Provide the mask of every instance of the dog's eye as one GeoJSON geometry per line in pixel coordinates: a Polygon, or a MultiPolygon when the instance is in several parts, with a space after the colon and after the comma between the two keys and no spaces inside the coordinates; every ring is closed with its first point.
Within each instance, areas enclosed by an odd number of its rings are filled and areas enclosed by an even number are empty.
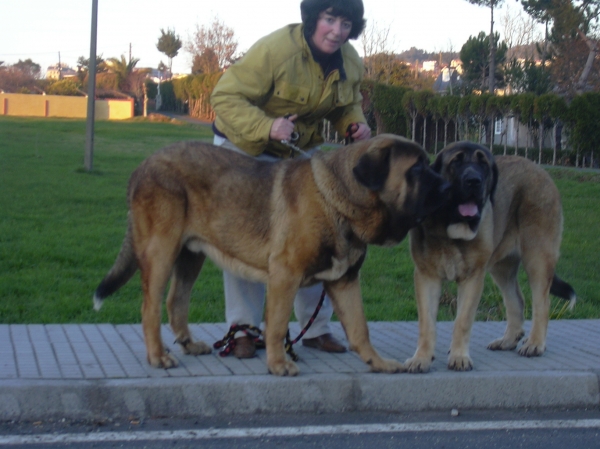
{"type": "Polygon", "coordinates": [[[452,165],[458,165],[463,163],[464,161],[464,153],[460,153],[456,155],[451,162],[452,165]]]}
{"type": "Polygon", "coordinates": [[[423,166],[420,164],[415,164],[411,169],[411,170],[415,175],[419,175],[423,170],[423,166]]]}
{"type": "Polygon", "coordinates": [[[420,163],[416,163],[418,164],[413,165],[408,171],[406,176],[408,181],[410,182],[414,181],[415,178],[419,178],[421,175],[423,171],[423,165],[420,163]]]}

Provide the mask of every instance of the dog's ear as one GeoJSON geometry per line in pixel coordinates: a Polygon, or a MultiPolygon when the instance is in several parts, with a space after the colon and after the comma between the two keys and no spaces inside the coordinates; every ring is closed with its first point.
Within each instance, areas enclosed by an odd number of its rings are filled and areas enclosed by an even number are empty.
{"type": "Polygon", "coordinates": [[[358,182],[372,191],[382,191],[389,174],[389,170],[391,150],[389,146],[368,152],[361,156],[357,164],[353,169],[353,173],[358,182]]]}
{"type": "Polygon", "coordinates": [[[437,173],[441,175],[443,164],[443,152],[440,152],[431,166],[432,170],[437,173]]]}

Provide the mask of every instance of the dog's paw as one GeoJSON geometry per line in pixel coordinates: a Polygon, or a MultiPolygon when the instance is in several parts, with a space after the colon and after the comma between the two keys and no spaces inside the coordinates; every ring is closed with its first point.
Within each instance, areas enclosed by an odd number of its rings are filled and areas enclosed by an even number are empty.
{"type": "Polygon", "coordinates": [[[473,368],[473,363],[471,359],[468,355],[454,355],[450,354],[448,361],[448,369],[456,371],[471,371],[473,368]]]}
{"type": "Polygon", "coordinates": [[[166,369],[173,368],[178,366],[178,362],[176,358],[168,353],[164,353],[163,355],[157,356],[148,356],[148,359],[151,366],[155,368],[159,368],[166,369]]]}
{"type": "Polygon", "coordinates": [[[191,342],[182,347],[182,351],[186,354],[195,356],[199,355],[210,354],[212,351],[211,347],[202,341],[196,342],[191,342]]]}
{"type": "Polygon", "coordinates": [[[495,340],[490,343],[487,347],[487,349],[497,351],[495,350],[507,351],[514,350],[517,346],[520,340],[524,337],[524,333],[522,332],[514,336],[505,336],[501,338],[495,340]]]}
{"type": "Polygon", "coordinates": [[[429,372],[433,361],[433,357],[426,358],[420,357],[415,357],[405,360],[405,364],[406,370],[410,373],[425,373],[429,372]]]}
{"type": "Polygon", "coordinates": [[[522,346],[518,351],[519,355],[526,357],[534,357],[541,356],[545,351],[545,343],[537,343],[533,341],[530,337],[529,339],[525,340],[522,346]]]}
{"type": "Polygon", "coordinates": [[[382,359],[377,362],[368,363],[370,367],[372,372],[383,373],[389,373],[387,374],[405,372],[406,370],[405,366],[400,362],[396,360],[392,359],[382,359]]]}
{"type": "Polygon", "coordinates": [[[277,376],[295,376],[299,374],[299,369],[295,363],[291,361],[283,361],[285,362],[268,364],[268,368],[270,373],[277,376]]]}

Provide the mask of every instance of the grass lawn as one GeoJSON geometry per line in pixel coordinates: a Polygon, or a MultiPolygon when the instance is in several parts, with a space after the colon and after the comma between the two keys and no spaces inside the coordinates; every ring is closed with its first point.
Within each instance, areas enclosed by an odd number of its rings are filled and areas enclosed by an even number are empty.
{"type": "MultiPolygon", "coordinates": [[[[128,177],[141,160],[163,146],[181,140],[198,139],[209,140],[213,137],[209,128],[195,125],[135,121],[119,122],[96,122],[94,170],[90,175],[83,168],[85,137],[85,121],[0,117],[0,323],[134,323],[140,321],[141,292],[138,276],[105,302],[101,312],[93,312],[91,298],[96,287],[113,263],[124,236],[127,210],[125,195],[128,177]]],[[[597,251],[600,246],[600,234],[597,227],[600,216],[600,174],[570,169],[550,169],[562,194],[565,216],[565,230],[558,274],[573,285],[579,296],[579,301],[573,313],[561,311],[562,302],[553,297],[553,315],[571,318],[600,318],[600,286],[597,251]]],[[[371,247],[361,275],[366,312],[369,320],[417,320],[412,281],[412,264],[405,242],[393,249],[371,247]]],[[[192,294],[191,322],[224,322],[222,279],[219,270],[208,261],[192,294]]],[[[477,319],[501,320],[504,316],[498,291],[489,278],[477,319]]],[[[456,307],[453,286],[448,286],[443,296],[439,319],[453,319],[456,307]]],[[[524,293],[529,295],[524,281],[524,293]]]]}

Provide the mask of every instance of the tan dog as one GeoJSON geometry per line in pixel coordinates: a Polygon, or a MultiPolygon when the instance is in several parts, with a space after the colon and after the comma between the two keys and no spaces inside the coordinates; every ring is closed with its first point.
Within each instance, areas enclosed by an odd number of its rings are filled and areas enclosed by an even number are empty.
{"type": "Polygon", "coordinates": [[[517,280],[518,268],[522,264],[527,274],[532,293],[533,320],[531,333],[519,350],[520,354],[527,357],[541,355],[545,350],[550,304],[549,293],[571,300],[571,308],[575,301],[575,293],[570,285],[560,280],[554,273],[559,256],[563,219],[559,192],[548,174],[541,168],[524,158],[508,156],[494,158],[485,147],[470,142],[458,142],[442,150],[432,168],[452,185],[448,202],[410,232],[410,247],[415,266],[414,278],[419,320],[419,336],[416,354],[406,362],[409,372],[428,372],[433,359],[436,336],[435,326],[443,280],[456,281],[458,286],[457,310],[447,368],[460,371],[471,370],[473,365],[469,353],[469,341],[475,314],[483,291],[485,272],[489,271],[502,293],[507,315],[507,327],[503,337],[491,343],[488,348],[494,350],[514,350],[523,336],[524,302],[517,280]]]}
{"type": "Polygon", "coordinates": [[[149,363],[155,367],[169,368],[176,365],[176,360],[165,351],[160,335],[162,298],[170,276],[171,282],[167,303],[170,325],[185,353],[197,355],[211,352],[210,347],[201,341],[194,342],[188,328],[188,311],[190,292],[207,255],[220,266],[242,277],[267,284],[265,339],[269,372],[278,375],[297,375],[298,367],[286,358],[284,341],[297,289],[322,281],[346,333],[350,346],[374,371],[391,373],[404,370],[398,361],[382,359],[371,345],[363,309],[358,274],[366,254],[367,244],[391,245],[400,242],[417,222],[441,205],[448,185],[430,169],[426,154],[417,144],[396,136],[382,135],[329,153],[318,153],[311,159],[288,160],[275,163],[263,162],[203,143],[190,142],[173,145],[148,158],[131,176],[128,193],[130,211],[126,237],[115,264],[96,290],[94,300],[97,309],[103,299],[125,284],[139,267],[143,292],[142,322],[149,363]]]}

